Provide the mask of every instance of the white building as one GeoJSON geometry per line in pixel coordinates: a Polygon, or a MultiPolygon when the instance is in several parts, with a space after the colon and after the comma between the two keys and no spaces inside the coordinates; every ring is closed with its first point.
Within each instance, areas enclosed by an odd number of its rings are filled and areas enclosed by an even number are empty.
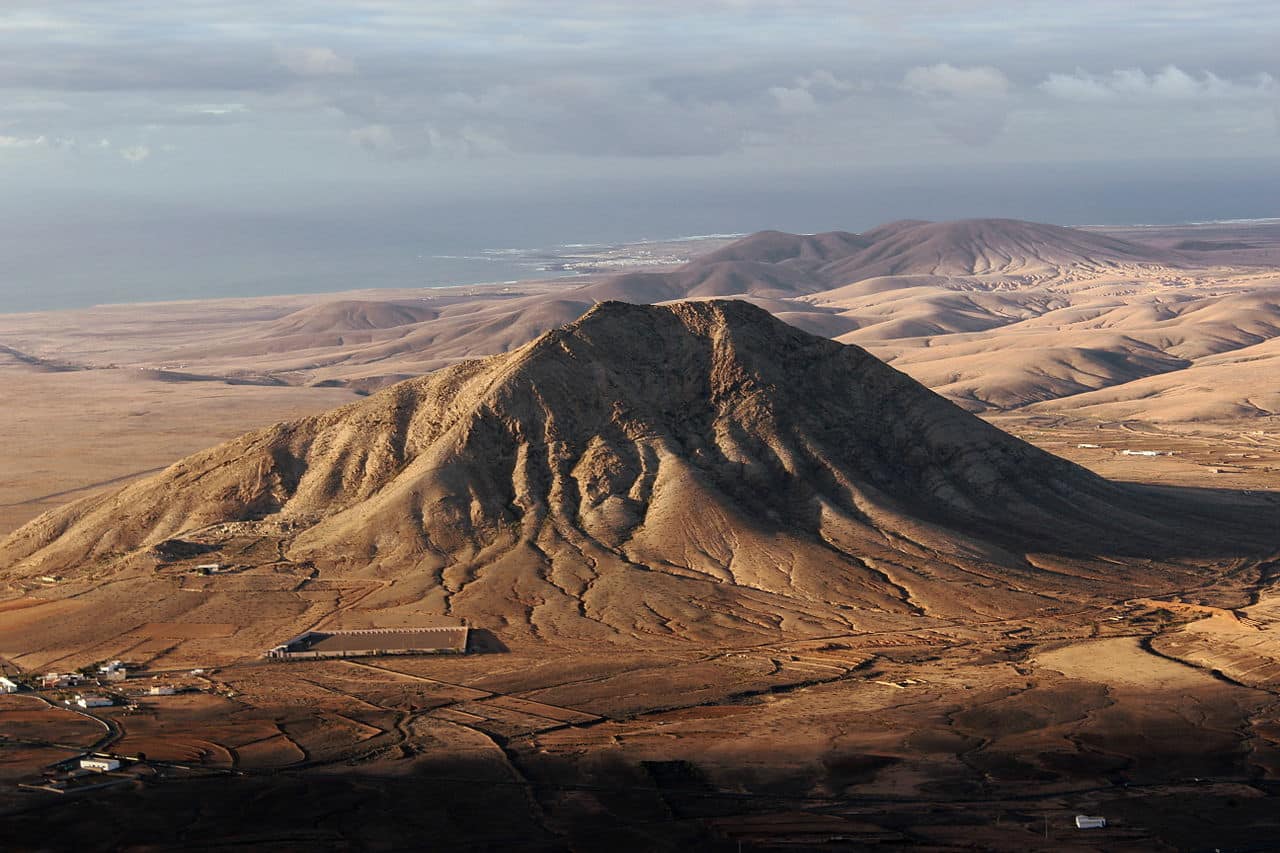
{"type": "Polygon", "coordinates": [[[99,680],[111,682],[117,682],[127,680],[127,671],[123,663],[117,659],[108,663],[99,666],[99,680]]]}
{"type": "Polygon", "coordinates": [[[1077,815],[1075,818],[1075,824],[1078,829],[1098,829],[1107,827],[1107,822],[1104,817],[1098,816],[1077,815]]]}
{"type": "Polygon", "coordinates": [[[15,682],[6,677],[0,676],[0,694],[10,694],[18,692],[20,686],[15,682]]]}
{"type": "Polygon", "coordinates": [[[148,694],[154,696],[176,695],[176,690],[173,686],[165,685],[154,685],[149,688],[148,694]]]}
{"type": "Polygon", "coordinates": [[[84,696],[77,696],[74,702],[82,708],[105,707],[114,705],[113,700],[107,697],[94,695],[88,695],[84,696]]]}
{"type": "Polygon", "coordinates": [[[59,688],[70,686],[78,684],[81,679],[75,674],[60,674],[56,672],[51,672],[41,677],[41,686],[46,689],[59,688]]]}
{"type": "Polygon", "coordinates": [[[79,765],[82,769],[97,772],[107,772],[117,770],[121,767],[121,762],[117,759],[111,758],[87,757],[80,760],[79,765]]]}

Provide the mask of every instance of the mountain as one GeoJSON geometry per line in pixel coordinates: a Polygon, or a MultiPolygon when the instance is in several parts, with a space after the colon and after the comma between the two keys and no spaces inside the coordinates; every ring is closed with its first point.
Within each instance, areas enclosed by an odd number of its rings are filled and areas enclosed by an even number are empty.
{"type": "Polygon", "coordinates": [[[1074,276],[1129,267],[1177,266],[1182,260],[1178,252],[1146,246],[1079,229],[1010,219],[973,219],[937,223],[911,220],[882,225],[860,236],[869,244],[864,251],[833,261],[823,268],[822,275],[834,284],[890,275],[935,275],[952,276],[995,275],[1045,276],[1067,274],[1074,276]]]}
{"type": "MultiPolygon", "coordinates": [[[[656,307],[607,302],[510,354],[461,363],[320,416],[269,427],[183,460],[155,476],[43,515],[0,543],[0,577],[12,584],[62,574],[81,603],[103,600],[81,637],[178,609],[193,621],[249,620],[254,643],[307,624],[342,584],[363,584],[357,616],[377,624],[399,624],[428,615],[464,617],[505,637],[550,641],[705,642],[876,629],[903,617],[995,616],[1029,612],[1061,600],[1182,583],[1205,562],[1246,550],[1259,521],[1237,507],[1217,509],[1110,482],[1009,436],[948,402],[860,349],[807,334],[742,301],[705,301],[656,307]],[[195,548],[202,562],[236,563],[264,584],[240,599],[178,597],[158,552],[195,548]]],[[[69,643],[66,619],[58,624],[57,643],[69,643]]]]}

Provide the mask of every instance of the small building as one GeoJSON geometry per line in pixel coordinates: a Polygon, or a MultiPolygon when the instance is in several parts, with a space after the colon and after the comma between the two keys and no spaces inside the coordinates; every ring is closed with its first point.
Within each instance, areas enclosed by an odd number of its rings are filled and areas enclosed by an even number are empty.
{"type": "Polygon", "coordinates": [[[17,693],[20,688],[17,683],[6,677],[0,675],[0,694],[10,694],[17,693]]]}
{"type": "Polygon", "coordinates": [[[41,677],[40,684],[43,689],[53,689],[62,688],[79,684],[82,679],[78,674],[72,673],[61,674],[56,672],[50,672],[41,677]]]}
{"type": "Polygon", "coordinates": [[[80,759],[79,763],[80,769],[96,772],[108,772],[117,770],[121,767],[121,763],[118,759],[106,757],[88,757],[80,759]]]}
{"type": "Polygon", "coordinates": [[[148,691],[148,695],[155,696],[160,696],[175,695],[177,690],[172,686],[168,685],[152,685],[148,691]]]}
{"type": "Polygon", "coordinates": [[[1077,815],[1075,818],[1075,824],[1078,829],[1100,829],[1107,827],[1107,822],[1105,818],[1100,816],[1077,815]]]}
{"type": "Polygon", "coordinates": [[[85,709],[97,707],[109,707],[115,704],[111,698],[103,696],[93,695],[82,695],[76,697],[75,704],[85,709]]]}
{"type": "Polygon", "coordinates": [[[98,677],[100,681],[114,682],[118,682],[126,680],[128,676],[127,670],[122,662],[118,660],[115,660],[99,666],[98,677]]]}
{"type": "Polygon", "coordinates": [[[199,574],[205,575],[221,573],[225,568],[223,564],[219,563],[208,563],[195,566],[195,572],[199,574]]]}

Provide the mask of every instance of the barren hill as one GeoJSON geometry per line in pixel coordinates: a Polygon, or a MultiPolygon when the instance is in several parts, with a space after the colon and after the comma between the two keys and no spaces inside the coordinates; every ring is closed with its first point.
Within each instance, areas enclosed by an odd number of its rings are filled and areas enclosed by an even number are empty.
{"type": "MultiPolygon", "coordinates": [[[[1249,549],[1249,518],[1110,482],[1002,433],[859,349],[807,334],[744,302],[711,301],[655,307],[610,303],[508,355],[460,364],[317,417],[276,425],[183,460],[159,475],[44,515],[0,543],[0,574],[10,582],[61,573],[89,600],[129,591],[132,619],[144,606],[178,606],[157,565],[156,547],[175,538],[231,563],[247,536],[249,551],[269,541],[270,559],[247,568],[306,578],[263,623],[301,624],[305,584],[355,578],[379,585],[360,602],[369,620],[390,623],[427,614],[460,616],[509,636],[562,640],[726,640],[779,632],[806,635],[891,624],[896,617],[1023,613],[1062,599],[1183,582],[1205,562],[1249,549]],[[1242,538],[1222,547],[1220,532],[1238,527],[1242,538]]],[[[266,596],[240,606],[265,609],[266,596]]]]}
{"type": "Polygon", "coordinates": [[[1007,219],[974,219],[944,222],[905,221],[883,225],[862,235],[869,245],[863,252],[825,268],[824,273],[829,279],[854,280],[887,275],[936,275],[959,276],[997,274],[1017,275],[1096,271],[1138,265],[1177,265],[1181,259],[1177,252],[1138,244],[1092,232],[1067,227],[1007,219]]]}
{"type": "Polygon", "coordinates": [[[854,233],[837,231],[810,235],[798,235],[772,230],[768,230],[749,235],[728,246],[695,259],[690,263],[695,266],[704,266],[729,261],[745,261],[776,264],[780,263],[796,265],[828,262],[855,254],[871,245],[873,240],[854,233]]]}
{"type": "Polygon", "coordinates": [[[385,301],[361,300],[337,300],[307,307],[283,317],[272,326],[272,333],[280,335],[359,331],[392,328],[432,320],[439,316],[439,312],[426,306],[385,301]]]}

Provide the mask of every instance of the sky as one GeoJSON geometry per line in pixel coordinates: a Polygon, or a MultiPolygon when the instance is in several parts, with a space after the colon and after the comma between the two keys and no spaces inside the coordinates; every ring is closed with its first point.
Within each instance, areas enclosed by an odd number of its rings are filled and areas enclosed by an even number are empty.
{"type": "Polygon", "coordinates": [[[281,287],[322,289],[433,278],[421,261],[447,250],[757,230],[859,230],[889,219],[1008,215],[1072,224],[1280,216],[1280,13],[1273,0],[1079,0],[1072,2],[661,0],[638,2],[331,0],[4,0],[0,12],[0,307],[129,298],[281,287]]]}

